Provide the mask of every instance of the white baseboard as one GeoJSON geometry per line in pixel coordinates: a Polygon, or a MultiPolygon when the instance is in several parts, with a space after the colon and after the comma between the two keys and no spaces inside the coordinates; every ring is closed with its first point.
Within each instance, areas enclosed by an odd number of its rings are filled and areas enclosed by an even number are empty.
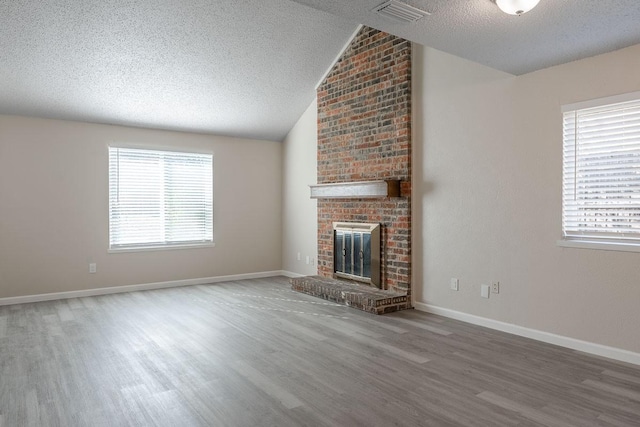
{"type": "Polygon", "coordinates": [[[207,284],[231,281],[261,278],[280,276],[287,276],[286,272],[279,270],[271,271],[201,278],[179,280],[160,282],[141,284],[99,288],[31,295],[0,298],[0,306],[54,300],[93,296],[136,291],[148,290],[195,285],[207,284]]]}
{"type": "Polygon", "coordinates": [[[414,302],[414,308],[417,310],[439,315],[496,330],[560,346],[587,353],[633,364],[640,365],[640,354],[626,350],[602,345],[542,331],[461,312],[424,303],[418,302],[414,302]]]}

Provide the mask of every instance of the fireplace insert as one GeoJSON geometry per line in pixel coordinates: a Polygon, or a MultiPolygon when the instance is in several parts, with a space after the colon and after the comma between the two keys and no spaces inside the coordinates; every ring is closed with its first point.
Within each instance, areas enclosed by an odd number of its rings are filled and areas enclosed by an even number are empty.
{"type": "Polygon", "coordinates": [[[334,276],[355,280],[367,283],[378,288],[382,288],[380,277],[380,259],[381,251],[380,224],[337,222],[333,222],[334,236],[334,276]]]}

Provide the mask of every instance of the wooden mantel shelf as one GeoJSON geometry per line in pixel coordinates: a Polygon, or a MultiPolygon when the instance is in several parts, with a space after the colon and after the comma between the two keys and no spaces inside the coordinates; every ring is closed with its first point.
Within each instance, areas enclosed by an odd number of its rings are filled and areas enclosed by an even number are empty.
{"type": "Polygon", "coordinates": [[[311,199],[371,198],[400,197],[400,180],[377,180],[375,181],[364,181],[324,184],[310,185],[311,199]]]}

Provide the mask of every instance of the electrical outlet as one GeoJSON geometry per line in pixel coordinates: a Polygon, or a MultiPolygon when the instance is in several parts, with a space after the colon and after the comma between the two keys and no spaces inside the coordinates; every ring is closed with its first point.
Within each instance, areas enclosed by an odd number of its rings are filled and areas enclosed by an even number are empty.
{"type": "Polygon", "coordinates": [[[310,264],[310,257],[308,256],[306,256],[306,264],[310,264]]]}
{"type": "Polygon", "coordinates": [[[491,288],[491,292],[495,294],[499,294],[500,287],[500,283],[496,281],[497,282],[492,282],[491,288]]]}
{"type": "Polygon", "coordinates": [[[450,283],[450,289],[456,291],[460,290],[459,289],[459,280],[456,278],[451,278],[450,283]]]}
{"type": "Polygon", "coordinates": [[[97,269],[97,267],[96,263],[90,263],[89,266],[89,273],[92,274],[96,273],[97,269]]]}
{"type": "Polygon", "coordinates": [[[481,297],[485,298],[489,298],[490,293],[490,289],[489,285],[483,284],[481,284],[481,297]]]}
{"type": "Polygon", "coordinates": [[[299,251],[297,254],[297,260],[300,261],[301,261],[301,254],[299,251]]]}

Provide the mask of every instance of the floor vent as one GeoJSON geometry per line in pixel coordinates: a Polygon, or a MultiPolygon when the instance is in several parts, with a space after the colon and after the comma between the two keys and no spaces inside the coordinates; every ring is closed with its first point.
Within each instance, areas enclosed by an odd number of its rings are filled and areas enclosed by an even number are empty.
{"type": "Polygon", "coordinates": [[[402,2],[395,0],[389,0],[375,8],[374,11],[381,15],[401,22],[408,23],[414,22],[426,16],[430,15],[430,13],[419,9],[402,2]]]}

